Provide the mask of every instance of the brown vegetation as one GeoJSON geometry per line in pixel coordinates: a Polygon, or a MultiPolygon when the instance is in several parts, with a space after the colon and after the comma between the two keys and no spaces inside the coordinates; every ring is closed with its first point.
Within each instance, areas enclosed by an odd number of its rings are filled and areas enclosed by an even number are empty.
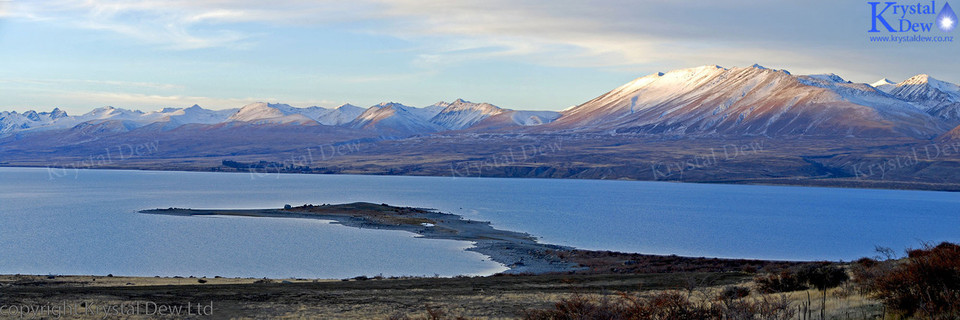
{"type": "Polygon", "coordinates": [[[907,257],[901,260],[891,260],[879,261],[871,259],[862,259],[857,261],[852,268],[854,279],[862,291],[869,292],[882,301],[892,311],[903,316],[913,316],[930,319],[957,319],[960,315],[960,245],[945,242],[935,246],[925,245],[923,249],[910,250],[907,257]]]}
{"type": "Polygon", "coordinates": [[[666,291],[647,296],[625,293],[620,293],[617,298],[612,299],[602,298],[597,300],[578,295],[563,299],[555,304],[552,309],[536,309],[526,311],[524,318],[531,320],[566,319],[629,319],[634,320],[661,319],[790,319],[794,315],[794,311],[786,297],[773,298],[764,296],[754,299],[734,298],[719,296],[715,302],[708,301],[694,302],[686,296],[676,291],[666,291]]]}
{"type": "Polygon", "coordinates": [[[799,262],[759,260],[710,258],[698,257],[684,257],[673,255],[652,255],[606,251],[576,250],[563,250],[549,252],[563,259],[576,263],[585,269],[572,272],[579,274],[613,274],[636,273],[666,273],[689,272],[740,272],[753,273],[764,270],[777,270],[804,264],[799,262]]]}

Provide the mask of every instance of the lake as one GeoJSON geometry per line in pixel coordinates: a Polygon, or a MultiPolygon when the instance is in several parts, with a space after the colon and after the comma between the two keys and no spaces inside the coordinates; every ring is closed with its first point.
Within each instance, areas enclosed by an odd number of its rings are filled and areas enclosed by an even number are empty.
{"type": "Polygon", "coordinates": [[[434,208],[475,220],[492,221],[496,228],[528,232],[545,242],[589,249],[695,256],[798,260],[848,260],[874,255],[875,245],[900,250],[930,241],[960,241],[960,193],[917,191],[699,184],[630,181],[271,174],[102,170],[51,171],[42,168],[0,168],[0,274],[108,274],[144,276],[186,276],[343,278],[364,275],[486,275],[505,269],[477,253],[463,251],[471,244],[457,241],[421,239],[404,232],[348,228],[319,220],[224,217],[184,217],[138,214],[137,210],[172,207],[201,208],[268,208],[292,205],[364,201],[396,205],[434,208]]]}

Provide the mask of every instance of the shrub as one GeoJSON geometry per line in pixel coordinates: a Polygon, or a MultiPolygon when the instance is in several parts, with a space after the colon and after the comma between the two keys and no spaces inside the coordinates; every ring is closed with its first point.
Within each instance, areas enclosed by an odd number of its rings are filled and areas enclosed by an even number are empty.
{"type": "Polygon", "coordinates": [[[869,258],[862,258],[851,263],[850,269],[852,276],[852,280],[859,293],[865,295],[876,290],[877,286],[876,280],[884,274],[890,272],[894,264],[892,261],[879,261],[869,258]]]}
{"type": "Polygon", "coordinates": [[[718,295],[717,300],[727,300],[740,299],[749,296],[751,292],[749,288],[741,286],[728,286],[723,289],[718,295]]]}
{"type": "Polygon", "coordinates": [[[803,281],[794,270],[785,269],[775,273],[770,273],[762,275],[758,275],[754,280],[757,286],[757,290],[761,293],[778,293],[805,290],[808,288],[803,281]]]}
{"type": "Polygon", "coordinates": [[[824,263],[824,264],[806,266],[800,269],[797,273],[800,280],[808,284],[821,291],[825,291],[827,289],[837,287],[850,279],[843,267],[833,264],[828,264],[824,263]]]}
{"type": "Polygon", "coordinates": [[[905,316],[912,316],[917,315],[924,318],[939,319],[955,319],[960,313],[960,245],[944,242],[934,247],[927,245],[922,249],[908,251],[908,256],[901,262],[885,270],[881,269],[872,271],[880,273],[874,279],[867,282],[872,285],[877,297],[882,300],[887,307],[905,316]]]}
{"type": "Polygon", "coordinates": [[[758,291],[762,293],[779,293],[803,290],[813,287],[821,291],[839,286],[849,279],[849,277],[844,268],[832,263],[825,262],[821,263],[808,264],[781,270],[778,272],[760,275],[754,278],[758,291]]]}

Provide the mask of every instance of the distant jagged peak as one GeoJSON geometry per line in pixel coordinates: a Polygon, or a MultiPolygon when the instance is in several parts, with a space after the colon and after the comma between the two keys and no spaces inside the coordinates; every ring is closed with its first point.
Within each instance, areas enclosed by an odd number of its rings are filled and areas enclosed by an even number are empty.
{"type": "Polygon", "coordinates": [[[933,78],[927,74],[918,74],[901,82],[901,84],[923,84],[928,83],[934,81],[940,81],[933,78]]]}
{"type": "Polygon", "coordinates": [[[884,78],[870,84],[871,86],[878,87],[884,85],[893,85],[897,83],[887,78],[884,78]]]}
{"type": "Polygon", "coordinates": [[[393,102],[392,101],[388,102],[382,102],[372,107],[391,109],[405,109],[410,108],[410,107],[397,102],[393,102]]]}
{"type": "Polygon", "coordinates": [[[448,105],[444,108],[444,112],[454,111],[461,110],[471,110],[473,109],[482,111],[486,113],[501,111],[503,110],[501,108],[486,102],[478,103],[472,102],[459,98],[453,102],[448,105]]]}
{"type": "Polygon", "coordinates": [[[934,102],[960,102],[960,86],[955,84],[933,78],[927,74],[919,74],[890,87],[886,92],[907,100],[927,103],[934,102]]]}
{"type": "Polygon", "coordinates": [[[57,119],[62,118],[69,117],[68,113],[56,107],[49,113],[52,119],[57,119]]]}
{"type": "Polygon", "coordinates": [[[914,85],[925,85],[945,92],[960,93],[960,87],[956,84],[940,80],[937,79],[927,74],[918,74],[902,82],[897,84],[898,87],[914,85]]]}

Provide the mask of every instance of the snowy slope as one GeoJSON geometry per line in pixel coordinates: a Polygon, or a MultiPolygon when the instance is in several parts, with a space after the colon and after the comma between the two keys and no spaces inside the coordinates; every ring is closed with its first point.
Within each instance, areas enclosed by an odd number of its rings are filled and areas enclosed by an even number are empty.
{"type": "Polygon", "coordinates": [[[894,82],[886,78],[882,79],[870,84],[872,86],[876,88],[881,91],[888,93],[894,88],[895,88],[896,82],[894,82]]]}
{"type": "Polygon", "coordinates": [[[912,102],[931,115],[942,119],[952,125],[960,125],[960,86],[950,83],[938,80],[925,74],[920,74],[894,85],[888,85],[884,87],[884,91],[900,99],[912,102]]]}
{"type": "Polygon", "coordinates": [[[549,111],[510,111],[509,114],[511,120],[518,125],[527,126],[535,126],[545,124],[554,121],[561,116],[561,112],[549,111]]]}
{"type": "Polygon", "coordinates": [[[367,130],[374,130],[382,136],[393,137],[400,137],[440,131],[445,129],[437,124],[432,123],[424,116],[433,112],[431,111],[407,106],[397,103],[389,102],[385,102],[369,108],[347,125],[348,127],[367,130]]]}
{"type": "Polygon", "coordinates": [[[460,99],[456,99],[452,104],[441,103],[435,104],[435,106],[446,105],[439,113],[430,119],[431,122],[449,130],[459,130],[468,128],[491,116],[504,112],[504,110],[496,106],[486,103],[474,103],[460,99]]]}
{"type": "Polygon", "coordinates": [[[451,104],[444,102],[438,102],[438,103],[428,106],[421,108],[411,107],[407,107],[407,110],[417,117],[428,121],[437,115],[443,110],[451,104]]]}
{"type": "Polygon", "coordinates": [[[491,116],[470,127],[470,131],[509,130],[515,130],[524,127],[533,127],[549,123],[555,120],[561,116],[561,112],[549,111],[529,111],[507,110],[505,108],[504,112],[491,116]]]}
{"type": "Polygon", "coordinates": [[[172,112],[168,113],[171,122],[183,124],[211,124],[220,123],[225,121],[239,109],[212,110],[204,109],[197,105],[194,105],[188,108],[175,110],[172,112]]]}
{"type": "Polygon", "coordinates": [[[319,124],[317,121],[304,114],[317,114],[317,109],[323,109],[316,107],[305,109],[296,108],[286,104],[274,104],[262,102],[256,102],[244,106],[234,114],[229,117],[226,122],[243,123],[255,125],[274,124],[289,124],[312,125],[319,124]]]}
{"type": "Polygon", "coordinates": [[[333,109],[329,109],[315,118],[313,118],[322,124],[327,125],[344,125],[354,120],[364,112],[364,109],[350,104],[345,104],[333,109]]]}
{"type": "Polygon", "coordinates": [[[783,70],[770,70],[756,65],[752,67],[727,69],[716,66],[709,66],[658,73],[637,79],[577,107],[564,111],[561,118],[543,127],[555,130],[583,130],[683,135],[760,135],[907,136],[928,138],[946,131],[945,125],[907,102],[885,94],[868,85],[850,83],[835,75],[795,76],[783,70]]]}
{"type": "Polygon", "coordinates": [[[22,113],[4,111],[0,112],[0,135],[10,134],[16,132],[32,130],[40,130],[56,128],[65,128],[74,125],[78,122],[63,111],[58,108],[54,108],[51,112],[37,112],[32,110],[22,113]]]}
{"type": "Polygon", "coordinates": [[[364,109],[348,104],[344,104],[336,108],[331,109],[315,106],[304,108],[298,108],[285,104],[274,104],[259,102],[246,105],[229,118],[228,121],[258,122],[281,123],[302,122],[308,119],[324,125],[343,125],[352,121],[362,113],[364,109]]]}

